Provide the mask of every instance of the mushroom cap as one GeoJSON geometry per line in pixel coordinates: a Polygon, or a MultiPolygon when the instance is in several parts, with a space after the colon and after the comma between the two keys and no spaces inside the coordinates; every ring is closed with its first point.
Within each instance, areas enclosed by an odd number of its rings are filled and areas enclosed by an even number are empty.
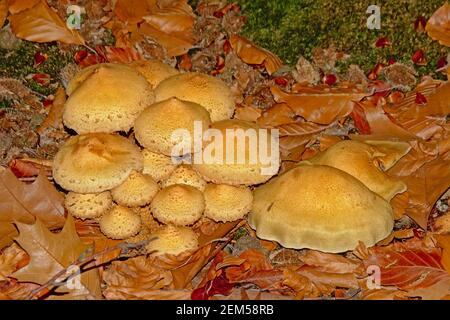
{"type": "Polygon", "coordinates": [[[143,173],[151,176],[158,182],[168,178],[175,169],[176,169],[177,165],[173,162],[171,157],[167,156],[157,153],[151,151],[147,149],[142,149],[143,163],[143,173]]]}
{"type": "Polygon", "coordinates": [[[66,195],[64,204],[67,211],[75,217],[82,219],[91,219],[100,217],[104,213],[111,207],[113,203],[111,195],[109,191],[93,194],[83,194],[72,192],[70,192],[66,195]]]}
{"type": "Polygon", "coordinates": [[[410,147],[408,143],[398,142],[373,142],[374,145],[356,141],[346,140],[337,143],[312,158],[307,160],[306,163],[331,166],[346,172],[363,182],[369,189],[378,194],[389,202],[396,194],[406,191],[406,184],[399,180],[390,177],[385,174],[382,169],[386,169],[391,167],[404,155],[409,151],[410,147]]]}
{"type": "Polygon", "coordinates": [[[234,221],[243,218],[250,210],[252,206],[253,196],[249,188],[226,185],[208,184],[205,189],[204,193],[205,201],[205,216],[217,222],[225,222],[234,221]]]}
{"type": "Polygon", "coordinates": [[[153,232],[151,236],[156,236],[157,238],[149,243],[146,247],[146,251],[154,255],[161,255],[168,254],[177,255],[187,251],[191,251],[198,248],[198,236],[191,228],[185,227],[179,227],[171,225],[166,225],[157,230],[158,231],[153,232]]]}
{"type": "Polygon", "coordinates": [[[205,207],[204,195],[197,189],[191,186],[181,184],[177,184],[166,187],[160,190],[154,198],[151,204],[151,210],[155,218],[161,222],[167,224],[173,224],[178,226],[191,225],[201,218],[205,207]]]}
{"type": "Polygon", "coordinates": [[[264,183],[277,173],[280,165],[278,148],[274,148],[275,155],[271,151],[272,145],[275,139],[268,130],[266,138],[259,134],[260,130],[264,130],[254,123],[240,120],[225,120],[211,124],[211,134],[216,128],[221,135],[208,144],[208,142],[204,142],[203,159],[200,163],[195,161],[195,154],[194,157],[193,167],[206,181],[218,184],[243,185],[250,185],[264,183]],[[246,133],[255,133],[256,139],[243,139],[246,133]],[[263,154],[265,154],[270,162],[261,161],[263,154]],[[260,139],[266,139],[265,150],[260,147],[265,144],[260,139]],[[232,139],[234,132],[240,139],[232,139]],[[243,155],[242,159],[238,158],[239,153],[243,155]],[[206,160],[212,154],[212,160],[206,160]],[[224,157],[219,157],[221,153],[224,157]]]}
{"type": "Polygon", "coordinates": [[[88,134],[75,136],[68,139],[56,154],[53,164],[53,176],[56,182],[63,188],[67,190],[79,193],[97,193],[111,189],[119,185],[124,182],[133,170],[141,171],[143,161],[140,149],[126,138],[116,135],[101,133],[88,134]]]}
{"type": "Polygon", "coordinates": [[[176,168],[168,178],[162,182],[162,187],[165,187],[176,184],[184,184],[192,186],[203,192],[205,189],[206,183],[204,179],[200,177],[200,176],[191,166],[187,165],[181,165],[176,168]]]}
{"type": "Polygon", "coordinates": [[[92,66],[82,70],[80,74],[75,76],[68,85],[68,89],[69,97],[66,102],[63,113],[63,121],[66,126],[74,130],[79,134],[94,132],[105,132],[109,133],[117,131],[128,131],[132,126],[135,120],[143,110],[154,102],[154,94],[149,84],[142,75],[129,66],[117,64],[106,63],[92,66]]]}
{"type": "Polygon", "coordinates": [[[155,95],[156,101],[160,101],[165,100],[171,97],[176,97],[180,99],[194,102],[200,104],[209,111],[212,122],[229,119],[233,116],[235,108],[235,102],[231,91],[223,81],[217,78],[201,73],[193,73],[189,72],[173,76],[161,82],[155,89],[155,95]]]}
{"type": "Polygon", "coordinates": [[[192,102],[179,100],[178,98],[173,97],[153,104],[144,110],[136,120],[134,127],[135,135],[140,144],[151,151],[169,156],[179,156],[197,151],[194,147],[194,130],[195,122],[201,123],[202,130],[201,133],[207,129],[211,122],[208,111],[200,105],[192,102]],[[185,129],[189,135],[188,139],[184,139],[184,135],[175,138],[174,133],[180,129],[185,129]],[[174,147],[181,144],[186,147],[181,150],[174,150],[174,147]]]}
{"type": "Polygon", "coordinates": [[[145,78],[150,84],[153,89],[162,81],[166,79],[179,73],[179,71],[171,66],[167,64],[161,62],[157,60],[140,60],[136,61],[132,61],[129,65],[145,77],[145,78]]]}
{"type": "Polygon", "coordinates": [[[394,221],[392,209],[388,202],[378,195],[367,188],[362,182],[343,171],[329,166],[313,165],[300,165],[275,178],[266,184],[259,187],[254,191],[254,197],[253,206],[248,218],[250,226],[255,229],[258,237],[269,240],[275,240],[285,247],[298,249],[306,248],[335,253],[355,249],[360,240],[367,246],[371,246],[388,236],[392,230],[394,221]]]}
{"type": "Polygon", "coordinates": [[[102,233],[109,238],[114,239],[125,239],[131,237],[135,235],[140,231],[141,227],[141,220],[138,214],[137,214],[132,210],[128,208],[119,205],[115,206],[102,216],[99,223],[102,233]]]}
{"type": "Polygon", "coordinates": [[[149,175],[147,175],[134,171],[130,175],[122,184],[116,187],[111,190],[111,194],[114,201],[123,206],[134,207],[143,206],[150,203],[154,196],[155,196],[159,189],[157,182],[149,175]]]}

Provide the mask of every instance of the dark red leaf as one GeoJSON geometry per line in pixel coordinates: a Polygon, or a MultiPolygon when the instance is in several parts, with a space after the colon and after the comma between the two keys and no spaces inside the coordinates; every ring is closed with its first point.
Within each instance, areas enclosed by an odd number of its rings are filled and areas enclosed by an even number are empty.
{"type": "Polygon", "coordinates": [[[372,69],[368,75],[368,79],[371,80],[376,80],[381,71],[384,66],[385,65],[381,63],[377,63],[373,69],[372,69]]]}
{"type": "Polygon", "coordinates": [[[88,55],[88,54],[87,50],[81,50],[77,52],[76,52],[74,56],[74,59],[77,64],[80,64],[88,55]]]}
{"type": "Polygon", "coordinates": [[[371,129],[369,124],[366,118],[364,110],[359,104],[354,104],[354,107],[352,112],[349,116],[353,119],[354,123],[360,134],[371,134],[371,129]]]}
{"type": "Polygon", "coordinates": [[[223,49],[225,53],[226,54],[227,54],[232,51],[232,47],[230,41],[228,40],[226,40],[223,45],[223,49]]]}
{"type": "Polygon", "coordinates": [[[444,68],[447,64],[447,58],[444,56],[440,58],[437,62],[437,68],[439,69],[444,68]]]}
{"type": "Polygon", "coordinates": [[[418,92],[416,92],[415,103],[419,105],[423,105],[427,104],[427,99],[422,93],[418,92]]]}
{"type": "Polygon", "coordinates": [[[324,76],[322,80],[323,82],[324,83],[331,86],[332,85],[334,85],[337,81],[337,77],[333,74],[328,74],[324,76]]]}
{"type": "Polygon", "coordinates": [[[31,79],[32,79],[42,86],[46,86],[50,84],[50,82],[51,78],[49,74],[42,73],[39,73],[31,75],[31,79]]]}
{"type": "Polygon", "coordinates": [[[418,65],[422,65],[426,64],[426,61],[424,52],[421,50],[417,50],[413,55],[412,57],[412,61],[416,64],[418,65]]]}
{"type": "Polygon", "coordinates": [[[285,87],[288,83],[288,79],[286,77],[282,76],[279,76],[274,78],[274,81],[277,85],[285,87]]]}
{"type": "Polygon", "coordinates": [[[43,54],[39,52],[37,52],[34,57],[34,63],[33,67],[35,68],[40,65],[48,59],[48,55],[47,54],[43,54]]]}
{"type": "Polygon", "coordinates": [[[211,297],[217,294],[225,295],[229,295],[233,289],[234,285],[230,283],[223,272],[221,275],[213,279],[208,281],[205,286],[196,289],[192,292],[191,296],[192,300],[207,300],[211,297]]]}
{"type": "Polygon", "coordinates": [[[382,37],[376,40],[378,41],[375,42],[375,46],[378,48],[383,48],[390,45],[391,44],[388,38],[386,37],[382,37]]]}
{"type": "Polygon", "coordinates": [[[422,16],[420,16],[415,20],[414,25],[414,30],[418,32],[422,32],[426,29],[425,28],[427,22],[426,19],[422,16]]]}
{"type": "Polygon", "coordinates": [[[392,65],[396,63],[396,59],[394,57],[390,57],[388,60],[388,65],[392,65]]]}

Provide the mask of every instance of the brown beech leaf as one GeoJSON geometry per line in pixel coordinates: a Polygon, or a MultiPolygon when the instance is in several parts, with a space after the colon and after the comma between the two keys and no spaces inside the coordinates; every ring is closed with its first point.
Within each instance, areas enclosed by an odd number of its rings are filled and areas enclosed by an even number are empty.
{"type": "Polygon", "coordinates": [[[8,14],[8,1],[6,0],[0,0],[0,27],[2,27],[5,22],[6,19],[8,14]]]}
{"type": "Polygon", "coordinates": [[[386,289],[382,288],[384,289],[376,289],[366,290],[362,292],[361,297],[362,300],[407,300],[408,298],[405,291],[394,289],[386,289]]]}
{"type": "Polygon", "coordinates": [[[353,109],[353,105],[354,101],[359,101],[367,94],[360,92],[355,92],[351,90],[344,90],[330,92],[324,91],[320,91],[317,93],[287,93],[276,87],[270,87],[275,100],[279,103],[285,103],[298,115],[309,121],[320,124],[327,125],[350,114],[353,109]]]}
{"type": "Polygon", "coordinates": [[[450,235],[446,234],[448,235],[437,235],[435,236],[438,242],[438,244],[442,249],[441,263],[449,274],[450,274],[450,235]]]}
{"type": "Polygon", "coordinates": [[[262,111],[262,110],[252,106],[236,106],[236,109],[234,117],[235,119],[253,122],[256,122],[258,118],[260,118],[262,111]]]}
{"type": "Polygon", "coordinates": [[[0,281],[4,281],[8,277],[14,272],[28,263],[28,256],[25,251],[20,248],[17,244],[13,243],[12,245],[4,249],[0,254],[0,281]]]}
{"type": "MultiPolygon", "coordinates": [[[[21,223],[16,223],[19,230],[19,236],[15,239],[22,248],[27,252],[30,257],[30,263],[13,274],[13,277],[22,282],[30,282],[40,284],[44,284],[59,272],[77,260],[81,255],[86,253],[89,247],[83,244],[77,234],[74,221],[71,215],[69,215],[62,231],[56,234],[49,231],[39,219],[32,225],[21,223]]],[[[80,280],[82,287],[80,290],[69,289],[64,286],[56,291],[70,292],[68,293],[73,296],[88,295],[97,298],[101,298],[100,279],[97,269],[91,269],[82,273],[80,280]]]]}
{"type": "Polygon", "coordinates": [[[441,44],[450,47],[450,4],[446,2],[443,6],[438,9],[427,22],[425,29],[428,34],[433,40],[437,40],[441,44]]]}
{"type": "Polygon", "coordinates": [[[305,255],[300,258],[304,263],[310,266],[315,267],[319,270],[324,272],[337,273],[350,273],[357,272],[361,265],[359,261],[355,260],[351,260],[342,256],[335,254],[324,253],[319,251],[313,250],[308,250],[305,255]]]}
{"type": "Polygon", "coordinates": [[[0,244],[6,245],[10,241],[9,236],[14,233],[15,228],[10,224],[14,222],[33,223],[37,217],[49,228],[52,229],[63,227],[65,221],[63,204],[64,198],[48,180],[44,172],[41,172],[35,181],[31,184],[27,184],[19,181],[13,173],[8,169],[0,169],[0,244]]]}
{"type": "Polygon", "coordinates": [[[41,1],[42,0],[7,0],[9,12],[12,14],[14,14],[31,8],[41,1]]]}
{"type": "Polygon", "coordinates": [[[443,297],[449,293],[450,283],[450,276],[443,267],[441,263],[441,250],[436,248],[429,248],[423,245],[418,245],[416,239],[411,240],[403,243],[397,242],[391,245],[383,247],[373,247],[369,249],[369,256],[363,261],[366,267],[374,265],[380,267],[381,277],[381,286],[387,286],[394,287],[408,292],[408,296],[420,296],[423,298],[428,298],[432,295],[435,299],[443,297]]]}
{"type": "Polygon", "coordinates": [[[133,48],[120,48],[108,46],[97,46],[95,49],[98,54],[103,57],[105,61],[115,63],[127,63],[144,59],[142,55],[133,48]]]}
{"type": "Polygon", "coordinates": [[[19,38],[36,42],[47,42],[58,41],[69,44],[84,45],[85,42],[83,38],[77,31],[68,29],[65,22],[60,18],[56,12],[52,10],[44,0],[41,0],[32,7],[9,16],[9,20],[11,24],[11,28],[14,34],[19,38]]]}
{"type": "Polygon", "coordinates": [[[265,110],[257,120],[258,124],[263,127],[274,127],[286,124],[290,124],[295,122],[295,118],[296,116],[294,112],[288,105],[284,103],[276,104],[265,110]]]}
{"type": "Polygon", "coordinates": [[[147,0],[117,0],[114,8],[114,12],[117,17],[124,22],[131,24],[136,24],[143,21],[143,17],[147,14],[149,14],[151,10],[151,1],[147,0]]]}
{"type": "Polygon", "coordinates": [[[264,65],[268,73],[271,74],[277,71],[282,65],[282,61],[275,55],[269,51],[265,49],[259,47],[255,44],[247,39],[243,37],[233,34],[230,38],[230,43],[233,49],[236,53],[245,63],[255,65],[264,65]]]}
{"type": "Polygon", "coordinates": [[[50,110],[47,116],[37,130],[38,133],[41,134],[48,128],[57,128],[62,126],[62,118],[63,110],[66,99],[66,94],[64,89],[60,87],[57,90],[55,94],[54,99],[50,107],[50,110]]]}
{"type": "Polygon", "coordinates": [[[52,161],[43,159],[23,158],[18,158],[13,160],[7,165],[17,178],[28,177],[37,177],[42,170],[47,177],[51,177],[52,173],[52,161]]]}

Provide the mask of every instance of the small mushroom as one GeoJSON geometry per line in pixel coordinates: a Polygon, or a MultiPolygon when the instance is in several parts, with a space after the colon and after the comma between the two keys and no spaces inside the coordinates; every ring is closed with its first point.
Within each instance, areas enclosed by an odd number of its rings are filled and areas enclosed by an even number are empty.
{"type": "Polygon", "coordinates": [[[100,217],[104,213],[111,207],[113,203],[111,195],[109,191],[99,193],[95,194],[83,194],[72,192],[70,192],[66,195],[64,204],[69,214],[81,219],[92,219],[100,217]]]}
{"type": "Polygon", "coordinates": [[[111,190],[112,197],[115,202],[123,206],[134,207],[145,206],[143,205],[149,204],[158,191],[159,189],[157,182],[150,176],[134,171],[130,175],[122,184],[116,187],[111,190]]]}
{"type": "Polygon", "coordinates": [[[161,255],[167,254],[178,255],[184,252],[194,250],[198,248],[198,235],[191,229],[187,227],[179,227],[171,225],[166,225],[151,234],[152,237],[157,237],[156,240],[151,241],[146,247],[146,251],[151,254],[156,256],[161,255]]]}
{"type": "Polygon", "coordinates": [[[253,198],[252,193],[249,188],[226,185],[208,184],[205,189],[204,193],[205,201],[205,216],[217,222],[225,222],[234,221],[242,218],[251,210],[253,198]]]}
{"type": "Polygon", "coordinates": [[[232,92],[222,80],[205,74],[189,72],[173,76],[161,82],[155,89],[155,97],[157,102],[165,100],[172,97],[176,97],[183,100],[194,102],[201,105],[209,111],[212,122],[229,119],[233,116],[235,108],[235,104],[232,92]]]}
{"type": "Polygon", "coordinates": [[[188,165],[181,165],[176,168],[168,178],[162,182],[162,187],[165,187],[176,184],[184,184],[192,186],[203,192],[205,189],[206,184],[205,180],[201,178],[199,174],[188,165]]]}
{"type": "Polygon", "coordinates": [[[118,64],[103,63],[95,65],[84,69],[71,80],[68,86],[68,91],[69,97],[66,102],[63,114],[63,121],[66,126],[74,130],[79,134],[95,132],[100,132],[111,133],[117,131],[128,131],[132,126],[135,120],[143,110],[154,102],[154,94],[149,84],[141,74],[129,66],[118,64]]]}
{"type": "Polygon", "coordinates": [[[150,84],[154,88],[162,81],[166,79],[179,73],[179,71],[169,65],[163,63],[157,60],[140,60],[136,61],[132,61],[129,65],[145,77],[145,78],[150,84]]]}
{"type": "Polygon", "coordinates": [[[119,205],[115,206],[102,216],[99,223],[102,233],[109,238],[114,239],[125,239],[133,236],[137,234],[141,229],[141,220],[138,214],[137,214],[130,209],[119,205]]]}
{"type": "Polygon", "coordinates": [[[201,218],[205,207],[204,195],[197,189],[191,186],[180,184],[175,184],[162,189],[157,194],[154,198],[151,204],[151,211],[154,217],[159,221],[165,224],[173,224],[179,226],[191,225],[201,218]]]}
{"type": "Polygon", "coordinates": [[[147,149],[142,149],[143,163],[143,173],[149,175],[159,182],[163,180],[168,178],[175,169],[176,169],[177,165],[173,162],[171,157],[167,156],[157,153],[151,151],[147,149]]]}
{"type": "Polygon", "coordinates": [[[208,128],[211,122],[208,111],[198,104],[191,102],[183,101],[173,97],[166,100],[153,104],[147,108],[140,114],[135,123],[134,127],[136,139],[142,146],[151,151],[169,156],[181,156],[187,153],[192,153],[200,150],[195,148],[194,139],[194,132],[195,122],[201,123],[202,127],[202,132],[208,128]],[[181,133],[177,138],[176,134],[178,129],[185,129],[189,134],[188,139],[181,133]],[[181,146],[179,150],[174,149],[177,145],[181,146]]]}
{"type": "Polygon", "coordinates": [[[257,236],[263,239],[278,241],[283,247],[299,249],[306,248],[335,253],[355,249],[361,240],[366,246],[371,246],[388,236],[392,230],[394,222],[392,208],[386,200],[370,190],[360,181],[344,171],[329,166],[315,165],[300,165],[286,172],[267,183],[255,189],[253,205],[248,220],[251,227],[256,230],[257,236]]]}
{"type": "Polygon", "coordinates": [[[69,191],[80,193],[97,193],[109,190],[123,183],[133,170],[141,171],[143,159],[139,148],[127,139],[123,137],[116,135],[101,133],[93,133],[91,134],[73,136],[66,141],[55,156],[53,164],[53,176],[56,182],[63,188],[69,191]]]}

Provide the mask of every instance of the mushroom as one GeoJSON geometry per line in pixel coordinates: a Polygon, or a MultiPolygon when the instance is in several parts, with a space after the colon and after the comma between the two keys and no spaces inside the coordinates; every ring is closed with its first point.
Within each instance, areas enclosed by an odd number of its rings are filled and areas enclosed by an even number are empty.
{"type": "Polygon", "coordinates": [[[209,112],[213,122],[229,119],[233,116],[235,105],[234,99],[231,91],[223,81],[217,78],[205,74],[189,72],[173,76],[161,82],[155,89],[155,95],[156,101],[162,101],[172,97],[176,97],[180,99],[194,102],[199,104],[206,108],[209,112]]]}
{"type": "Polygon", "coordinates": [[[216,130],[221,134],[214,141],[204,146],[203,153],[203,160],[200,162],[196,162],[194,157],[193,167],[206,181],[218,184],[243,185],[251,185],[264,183],[277,173],[279,168],[279,152],[278,148],[272,148],[274,140],[269,130],[265,137],[259,134],[261,128],[254,123],[240,120],[224,120],[211,124],[211,131],[216,130]],[[256,133],[255,139],[244,138],[247,133],[256,133]],[[239,139],[233,138],[233,132],[239,139]],[[239,159],[238,154],[242,154],[242,159],[239,159]],[[263,163],[262,160],[263,153],[265,158],[263,163]],[[211,160],[207,159],[211,154],[211,160]],[[262,150],[262,146],[267,150],[262,150]]]}
{"type": "Polygon", "coordinates": [[[388,169],[393,166],[396,162],[410,150],[409,144],[402,142],[387,142],[377,141],[366,143],[348,140],[339,142],[335,144],[323,152],[305,161],[307,163],[331,166],[344,171],[350,174],[361,181],[371,190],[389,201],[398,193],[406,192],[406,183],[388,176],[382,171],[388,169]]]}
{"type": "Polygon", "coordinates": [[[156,153],[146,149],[142,149],[143,163],[143,173],[149,175],[154,178],[158,182],[168,178],[175,169],[176,169],[177,165],[173,162],[171,157],[156,153]]]}
{"type": "Polygon", "coordinates": [[[134,207],[145,206],[143,205],[149,204],[158,191],[159,189],[157,182],[150,176],[134,171],[130,175],[122,184],[112,189],[111,192],[112,197],[115,202],[123,206],[134,207]]]}
{"type": "Polygon", "coordinates": [[[176,184],[184,184],[192,186],[203,192],[205,189],[206,183],[204,179],[200,177],[200,176],[191,166],[187,165],[181,165],[176,168],[168,178],[162,182],[162,187],[165,187],[176,184]]]}
{"type": "Polygon", "coordinates": [[[161,255],[167,254],[178,255],[184,252],[194,250],[198,248],[198,235],[191,229],[187,227],[179,227],[171,225],[166,225],[151,234],[152,237],[158,237],[149,243],[146,247],[146,251],[151,254],[156,256],[161,255]]]}
{"type": "Polygon", "coordinates": [[[159,221],[165,224],[169,224],[170,223],[179,226],[191,225],[201,218],[205,207],[204,195],[197,189],[191,186],[180,184],[175,184],[162,189],[157,194],[154,198],[150,206],[154,217],[159,221]]]}
{"type": "Polygon", "coordinates": [[[72,192],[68,193],[65,198],[64,204],[69,214],[81,219],[91,219],[100,217],[104,213],[111,207],[113,203],[111,195],[109,191],[99,193],[95,194],[83,194],[72,192]]]}
{"type": "Polygon", "coordinates": [[[300,165],[271,180],[266,184],[258,187],[254,192],[254,199],[252,208],[248,218],[250,226],[255,229],[258,237],[269,240],[275,240],[285,247],[298,249],[306,248],[335,253],[355,249],[360,240],[367,246],[371,246],[388,236],[392,230],[394,222],[392,209],[388,202],[378,195],[370,190],[360,181],[344,171],[329,166],[315,165],[300,165]]]}
{"type": "Polygon", "coordinates": [[[225,222],[234,221],[243,218],[250,210],[252,206],[253,196],[249,188],[226,185],[208,184],[205,189],[204,193],[205,201],[205,216],[217,222],[225,222]]]}
{"type": "Polygon", "coordinates": [[[153,89],[162,81],[166,79],[179,73],[179,71],[169,65],[163,63],[157,60],[139,60],[137,61],[132,61],[129,65],[145,77],[145,78],[150,84],[153,89]]]}
{"type": "Polygon", "coordinates": [[[53,176],[55,181],[63,188],[69,191],[80,193],[97,193],[109,190],[123,183],[133,170],[141,171],[143,159],[139,148],[127,139],[121,136],[102,133],[93,133],[82,135],[74,136],[68,139],[62,146],[55,156],[53,163],[53,176]]]}
{"type": "Polygon", "coordinates": [[[63,121],[66,126],[74,130],[79,134],[95,132],[100,132],[111,133],[117,131],[128,131],[132,126],[135,120],[143,110],[154,102],[154,94],[149,84],[142,75],[129,66],[117,64],[104,63],[95,65],[82,70],[80,74],[76,75],[71,81],[68,86],[68,91],[69,97],[66,102],[63,113],[63,121]]]}
{"type": "Polygon", "coordinates": [[[102,233],[109,238],[114,239],[125,239],[133,236],[137,234],[141,229],[141,220],[138,214],[137,214],[130,209],[119,205],[115,206],[102,216],[99,223],[102,233]]]}
{"type": "Polygon", "coordinates": [[[202,129],[201,133],[207,129],[211,122],[209,114],[207,110],[198,104],[191,102],[179,100],[178,98],[174,97],[158,102],[150,106],[143,111],[136,120],[134,127],[136,139],[142,146],[151,151],[169,156],[180,156],[198,151],[194,147],[194,134],[195,122],[201,124],[202,129]],[[184,129],[188,131],[182,131],[178,137],[176,134],[178,129],[184,129]],[[189,134],[186,140],[183,133],[189,134]],[[173,149],[178,146],[178,149],[173,149]]]}

